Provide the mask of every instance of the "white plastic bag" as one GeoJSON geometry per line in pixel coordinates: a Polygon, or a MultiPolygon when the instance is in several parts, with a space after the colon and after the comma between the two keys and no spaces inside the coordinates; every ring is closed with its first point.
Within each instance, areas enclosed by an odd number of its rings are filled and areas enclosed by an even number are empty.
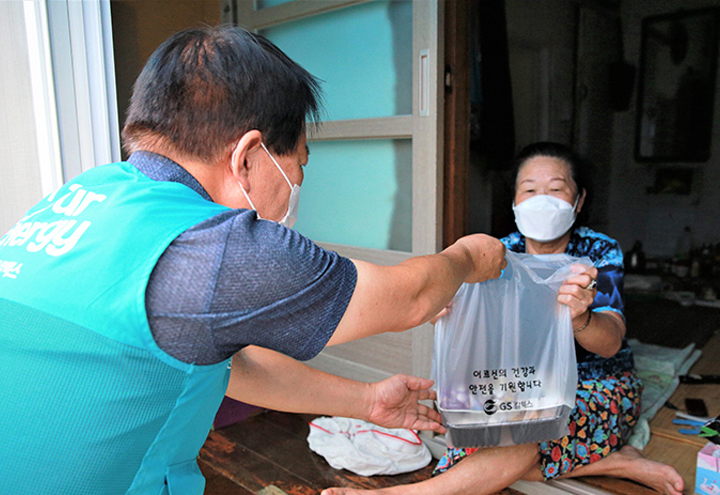
{"type": "Polygon", "coordinates": [[[593,266],[588,258],[577,259],[567,255],[531,255],[506,252],[508,266],[500,279],[477,284],[463,284],[454,298],[449,313],[436,323],[432,374],[437,386],[437,405],[448,431],[447,442],[456,447],[501,446],[522,444],[558,438],[568,434],[568,417],[575,403],[577,375],[573,330],[568,306],[557,303],[557,293],[564,280],[573,275],[571,265],[593,266]]]}

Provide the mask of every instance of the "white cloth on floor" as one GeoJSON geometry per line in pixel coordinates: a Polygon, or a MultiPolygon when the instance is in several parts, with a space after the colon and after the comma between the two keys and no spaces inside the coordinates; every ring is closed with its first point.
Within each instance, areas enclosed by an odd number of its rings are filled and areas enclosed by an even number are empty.
{"type": "Polygon", "coordinates": [[[334,469],[346,469],[361,476],[384,475],[391,475],[418,470],[428,465],[432,457],[430,451],[414,431],[405,429],[387,429],[362,420],[340,417],[320,417],[310,422],[310,431],[307,439],[310,449],[324,457],[334,469]]]}

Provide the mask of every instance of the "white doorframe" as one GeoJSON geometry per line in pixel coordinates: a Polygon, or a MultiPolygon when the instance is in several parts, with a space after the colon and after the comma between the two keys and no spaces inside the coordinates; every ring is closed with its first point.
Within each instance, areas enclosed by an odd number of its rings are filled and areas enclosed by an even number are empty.
{"type": "MultiPolygon", "coordinates": [[[[412,238],[413,256],[438,253],[442,248],[442,241],[444,153],[443,144],[444,116],[444,12],[438,0],[418,0],[413,2],[413,165],[412,238]]],[[[426,323],[421,329],[411,331],[413,363],[411,374],[429,378],[433,351],[433,337],[432,326],[426,323]]]]}
{"type": "Polygon", "coordinates": [[[81,2],[70,0],[41,1],[37,2],[46,4],[48,23],[48,34],[52,50],[52,61],[57,107],[57,114],[64,181],[69,179],[95,166],[120,160],[120,143],[110,11],[110,0],[102,0],[95,2],[81,2]]]}
{"type": "Polygon", "coordinates": [[[63,183],[62,162],[61,158],[58,123],[52,67],[52,62],[47,12],[44,0],[39,0],[35,2],[23,2],[23,10],[28,49],[28,56],[35,124],[42,196],[48,195],[63,183]]]}

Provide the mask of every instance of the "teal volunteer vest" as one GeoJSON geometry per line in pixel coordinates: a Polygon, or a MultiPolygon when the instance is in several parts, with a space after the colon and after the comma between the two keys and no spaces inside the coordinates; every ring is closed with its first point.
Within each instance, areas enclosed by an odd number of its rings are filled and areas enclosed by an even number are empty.
{"type": "Polygon", "coordinates": [[[145,310],[145,289],[152,270],[164,250],[180,233],[228,208],[207,201],[183,184],[152,181],[127,162],[94,168],[73,180],[32,208],[20,222],[0,239],[0,446],[0,493],[96,495],[126,494],[202,494],[205,484],[195,459],[209,431],[229,380],[229,360],[216,365],[198,366],[178,361],[161,350],[153,340],[145,310]]]}

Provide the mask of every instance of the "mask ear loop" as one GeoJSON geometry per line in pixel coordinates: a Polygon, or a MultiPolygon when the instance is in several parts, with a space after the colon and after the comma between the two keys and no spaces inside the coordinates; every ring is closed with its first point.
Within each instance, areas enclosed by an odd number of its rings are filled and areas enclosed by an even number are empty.
{"type": "Polygon", "coordinates": [[[253,210],[255,211],[258,219],[262,219],[262,218],[259,214],[248,194],[244,189],[241,183],[238,180],[238,184],[243,194],[253,210]]]}
{"type": "Polygon", "coordinates": [[[265,145],[264,142],[261,142],[261,145],[273,162],[280,171],[283,176],[291,189],[292,190],[293,189],[293,185],[282,168],[278,163],[271,153],[269,151],[265,145]]]}

